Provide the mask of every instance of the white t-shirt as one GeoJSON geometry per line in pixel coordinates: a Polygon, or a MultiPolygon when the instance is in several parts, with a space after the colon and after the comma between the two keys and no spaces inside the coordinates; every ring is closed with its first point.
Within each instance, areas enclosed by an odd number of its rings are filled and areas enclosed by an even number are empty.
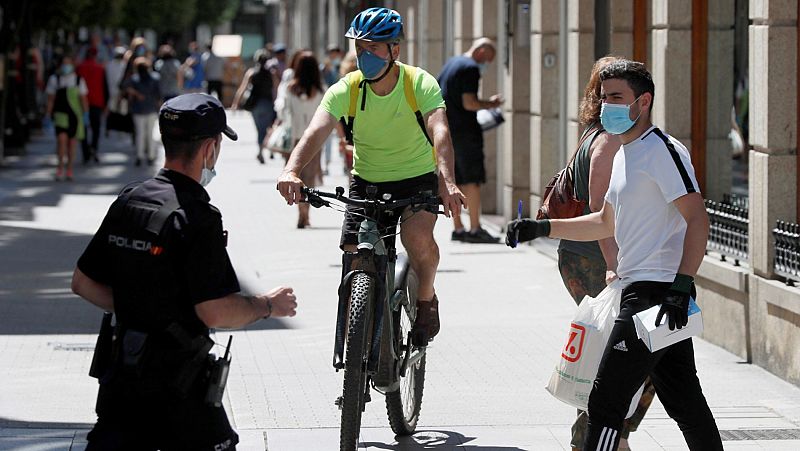
{"type": "MultiPolygon", "coordinates": [[[[76,84],[76,78],[77,76],[74,72],[67,75],[57,75],[55,74],[51,75],[46,86],[46,94],[51,95],[55,95],[57,90],[60,88],[65,88],[74,87],[76,84]]],[[[88,89],[84,79],[80,78],[79,93],[84,96],[88,94],[88,89]]]]}
{"type": "Polygon", "coordinates": [[[673,282],[683,254],[683,245],[686,229],[686,222],[672,202],[689,193],[700,192],[688,150],[677,140],[663,133],[656,127],[652,127],[639,138],[622,146],[615,156],[608,190],[605,199],[613,208],[615,216],[615,238],[619,246],[618,263],[618,275],[623,282],[650,281],[673,282]]]}

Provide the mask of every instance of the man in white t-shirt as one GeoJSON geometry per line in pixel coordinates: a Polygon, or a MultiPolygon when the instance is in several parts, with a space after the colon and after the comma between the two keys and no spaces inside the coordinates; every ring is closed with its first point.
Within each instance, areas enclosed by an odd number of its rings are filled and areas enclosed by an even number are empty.
{"type": "Polygon", "coordinates": [[[601,121],[606,131],[620,136],[622,147],[615,157],[608,191],[602,211],[572,219],[560,220],[515,220],[508,224],[506,242],[511,246],[543,236],[581,241],[590,241],[614,236],[619,246],[617,272],[624,286],[620,311],[605,350],[588,402],[589,426],[583,450],[613,451],[617,449],[620,431],[632,397],[647,377],[651,376],[659,398],[668,414],[678,423],[690,450],[714,451],[723,449],[718,430],[697,378],[692,342],[689,338],[652,354],[638,338],[632,319],[634,314],[656,305],[661,305],[657,320],[668,322],[671,330],[685,326],[688,320],[689,298],[695,296],[693,278],[703,258],[708,234],[708,219],[688,152],[681,143],[652,125],[650,117],[654,93],[653,79],[642,63],[621,60],[610,64],[600,72],[602,100],[601,121]]]}

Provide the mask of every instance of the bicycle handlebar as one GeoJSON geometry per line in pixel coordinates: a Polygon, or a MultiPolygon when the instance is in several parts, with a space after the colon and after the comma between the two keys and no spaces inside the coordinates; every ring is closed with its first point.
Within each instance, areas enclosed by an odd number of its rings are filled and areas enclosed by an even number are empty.
{"type": "Polygon", "coordinates": [[[336,187],[336,192],[332,193],[318,190],[302,186],[301,191],[305,198],[300,202],[306,202],[315,208],[319,208],[323,206],[330,206],[330,202],[324,199],[326,198],[333,199],[352,206],[367,208],[371,207],[376,208],[381,211],[385,211],[403,207],[410,206],[413,211],[425,210],[435,214],[445,214],[438,208],[442,203],[439,196],[431,194],[421,193],[405,199],[391,200],[376,199],[372,200],[366,199],[355,199],[344,196],[344,187],[336,187]]]}

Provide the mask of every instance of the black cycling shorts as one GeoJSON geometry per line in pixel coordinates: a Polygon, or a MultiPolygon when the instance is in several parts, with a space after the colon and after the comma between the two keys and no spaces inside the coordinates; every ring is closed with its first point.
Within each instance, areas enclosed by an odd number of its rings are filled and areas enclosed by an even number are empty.
{"type": "MultiPolygon", "coordinates": [[[[352,177],[349,189],[349,197],[356,199],[364,199],[366,195],[366,186],[375,185],[378,189],[378,198],[382,198],[383,193],[391,193],[394,200],[409,198],[424,191],[429,191],[434,195],[438,195],[438,176],[432,172],[411,178],[397,181],[375,183],[371,183],[357,176],[352,177]]],[[[363,219],[364,209],[347,205],[340,244],[341,249],[346,245],[358,245],[358,232],[360,223],[363,219]]],[[[378,219],[378,227],[383,236],[392,235],[385,238],[386,245],[394,245],[395,241],[396,226],[406,206],[400,209],[387,211],[378,219]]]]}

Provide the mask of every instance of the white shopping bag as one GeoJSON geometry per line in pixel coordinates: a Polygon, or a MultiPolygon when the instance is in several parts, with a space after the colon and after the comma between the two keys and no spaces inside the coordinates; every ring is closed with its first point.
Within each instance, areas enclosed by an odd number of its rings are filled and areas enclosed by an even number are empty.
{"type": "MultiPolygon", "coordinates": [[[[622,286],[618,279],[609,284],[596,298],[587,296],[582,300],[571,324],[566,344],[547,386],[547,390],[559,400],[582,410],[587,410],[588,399],[607,343],[620,309],[622,286]]],[[[633,414],[643,391],[643,385],[633,397],[626,419],[633,414]]]]}

